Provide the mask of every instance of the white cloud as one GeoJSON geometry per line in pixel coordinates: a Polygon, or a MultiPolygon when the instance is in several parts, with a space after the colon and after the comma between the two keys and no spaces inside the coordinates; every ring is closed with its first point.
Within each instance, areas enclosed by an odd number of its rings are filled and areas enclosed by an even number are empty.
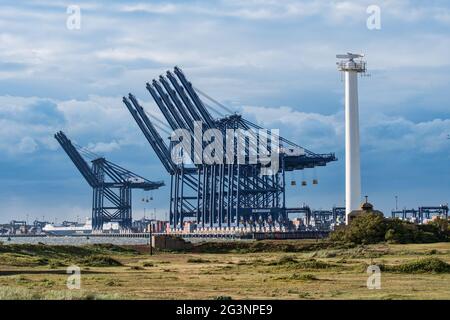
{"type": "Polygon", "coordinates": [[[342,114],[324,115],[317,113],[309,113],[297,111],[289,107],[274,108],[250,106],[243,106],[243,115],[255,119],[257,124],[267,127],[269,129],[280,129],[280,135],[295,142],[304,147],[314,152],[318,152],[335,151],[343,136],[343,129],[342,114]]]}
{"type": "MultiPolygon", "coordinates": [[[[287,1],[256,0],[189,4],[165,2],[151,3],[132,2],[126,5],[102,5],[86,8],[90,10],[79,33],[69,33],[64,26],[65,12],[48,14],[48,21],[43,21],[48,12],[27,13],[26,7],[20,9],[21,19],[27,19],[28,23],[14,22],[0,33],[0,60],[22,68],[17,70],[11,69],[0,71],[3,80],[17,80],[29,87],[46,85],[47,91],[38,94],[55,104],[64,117],[64,127],[74,135],[99,148],[113,149],[125,144],[132,144],[137,130],[122,104],[120,95],[129,91],[140,90],[138,97],[150,99],[147,93],[142,94],[145,83],[175,64],[183,66],[197,86],[221,100],[231,99],[238,105],[245,105],[274,96],[290,95],[299,90],[306,93],[321,90],[325,93],[343,92],[334,65],[334,54],[345,50],[347,24],[359,23],[366,18],[365,7],[372,1],[287,1]],[[134,12],[147,12],[155,14],[152,19],[133,16],[134,12]],[[324,21],[316,20],[304,25],[300,17],[323,17],[324,21]],[[287,26],[278,31],[278,19],[285,21],[292,18],[287,26]],[[231,22],[217,17],[231,17],[240,18],[231,22]],[[123,13],[119,16],[109,14],[118,10],[123,13]],[[47,32],[44,38],[41,33],[37,25],[47,32]],[[321,37],[327,29],[329,37],[321,37]],[[66,89],[65,93],[59,93],[60,88],[66,89]]],[[[362,109],[389,114],[394,106],[407,117],[409,110],[401,107],[419,95],[424,98],[446,97],[445,85],[450,79],[447,72],[435,72],[449,67],[450,38],[445,34],[416,28],[413,23],[427,19],[437,19],[445,22],[449,10],[438,6],[422,7],[407,1],[381,1],[382,19],[388,18],[410,23],[412,32],[401,34],[386,27],[378,37],[355,28],[354,47],[367,53],[369,71],[374,71],[373,78],[361,84],[362,100],[366,102],[362,109]]],[[[29,150],[54,149],[56,144],[47,136],[63,125],[57,123],[42,125],[42,121],[48,121],[44,114],[29,112],[29,107],[43,99],[37,97],[25,98],[2,96],[0,111],[8,115],[2,121],[0,149],[12,150],[5,146],[5,141],[18,145],[22,137],[30,136],[37,145],[29,150]],[[33,125],[22,123],[30,116],[35,117],[33,125]]],[[[297,111],[293,108],[265,109],[265,115],[258,115],[248,106],[247,111],[255,114],[257,121],[266,121],[269,115],[280,123],[292,125],[294,135],[311,135],[311,146],[333,147],[342,136],[342,113],[324,115],[297,111]],[[327,133],[322,137],[312,135],[316,127],[327,133]],[[292,118],[302,125],[294,126],[292,118]]],[[[438,102],[429,105],[429,109],[441,113],[446,111],[446,106],[438,102]]],[[[42,11],[49,6],[63,8],[64,3],[41,2],[42,11]]],[[[2,15],[14,14],[13,7],[7,7],[2,15]]],[[[341,102],[336,101],[335,111],[340,107],[341,102]]],[[[410,123],[411,127],[418,128],[418,124],[410,123]]],[[[423,129],[423,134],[428,135],[430,131],[423,129]]]]}
{"type": "MultiPolygon", "coordinates": [[[[450,144],[447,136],[450,132],[450,119],[436,119],[416,123],[399,116],[388,116],[381,113],[376,113],[361,119],[361,147],[371,152],[386,153],[397,152],[430,154],[442,152],[450,144]]],[[[280,129],[280,135],[290,139],[313,152],[334,151],[343,151],[344,145],[344,118],[342,112],[330,115],[324,115],[316,113],[308,113],[296,111],[288,107],[273,108],[252,106],[247,106],[242,108],[244,114],[256,120],[257,123],[270,129],[280,129]]]]}
{"type": "MultiPolygon", "coordinates": [[[[29,154],[41,150],[54,150],[59,148],[52,135],[61,129],[92,151],[100,154],[120,150],[123,146],[134,145],[144,146],[146,143],[131,116],[123,105],[120,97],[112,97],[90,96],[88,100],[70,100],[64,101],[41,99],[34,97],[29,98],[5,96],[0,98],[0,150],[12,156],[20,154],[29,154]]],[[[414,122],[399,116],[388,116],[378,111],[361,117],[362,146],[368,150],[379,152],[410,151],[425,153],[438,153],[448,145],[447,136],[450,132],[450,119],[433,119],[429,121],[414,122]]],[[[304,147],[316,152],[342,151],[344,135],[344,118],[342,112],[326,115],[314,112],[302,112],[286,106],[278,107],[243,106],[241,109],[244,116],[261,125],[271,129],[279,129],[282,136],[297,142],[304,147]]],[[[154,104],[146,100],[141,102],[147,111],[162,119],[154,104]]]]}
{"type": "Polygon", "coordinates": [[[89,143],[87,147],[88,150],[95,153],[106,153],[114,151],[120,149],[120,145],[117,141],[113,140],[114,141],[108,142],[89,143]]]}
{"type": "Polygon", "coordinates": [[[58,145],[53,136],[57,131],[62,130],[68,134],[69,138],[73,137],[75,141],[82,141],[92,152],[106,153],[120,149],[123,145],[141,145],[145,143],[143,139],[136,139],[138,129],[122,102],[121,97],[109,97],[91,96],[89,100],[80,101],[76,100],[59,101],[34,97],[29,98],[8,96],[0,96],[0,151],[10,156],[14,156],[22,154],[30,154],[42,150],[57,150],[58,145]]]}
{"type": "Polygon", "coordinates": [[[32,153],[36,151],[38,147],[38,145],[33,138],[27,136],[22,138],[17,146],[17,149],[13,149],[14,154],[15,153],[24,154],[32,153]]]}
{"type": "Polygon", "coordinates": [[[139,12],[156,13],[161,14],[174,13],[177,11],[178,7],[171,3],[161,4],[141,3],[137,3],[139,4],[135,4],[122,6],[119,9],[125,12],[139,12]]]}

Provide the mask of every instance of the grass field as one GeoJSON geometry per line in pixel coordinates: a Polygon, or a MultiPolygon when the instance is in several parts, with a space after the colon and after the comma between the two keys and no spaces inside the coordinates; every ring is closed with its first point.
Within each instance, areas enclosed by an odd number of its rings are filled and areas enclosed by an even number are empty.
{"type": "Polygon", "coordinates": [[[257,249],[229,250],[225,253],[157,253],[150,257],[143,247],[136,249],[102,245],[81,247],[34,245],[0,245],[0,299],[214,299],[221,298],[244,299],[450,299],[450,243],[395,245],[385,244],[345,248],[319,245],[306,241],[276,241],[257,244],[256,248],[263,248],[259,253],[257,249]],[[382,267],[381,290],[368,290],[366,284],[367,276],[366,269],[371,263],[382,267]],[[75,264],[81,267],[81,290],[68,290],[66,286],[66,266],[75,264]]]}

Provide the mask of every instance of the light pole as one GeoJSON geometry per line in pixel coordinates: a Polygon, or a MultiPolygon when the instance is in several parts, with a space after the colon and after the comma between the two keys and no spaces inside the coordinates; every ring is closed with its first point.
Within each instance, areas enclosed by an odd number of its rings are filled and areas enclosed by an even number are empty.
{"type": "Polygon", "coordinates": [[[149,229],[149,235],[150,255],[154,254],[153,253],[152,246],[152,225],[150,220],[149,229]]]}

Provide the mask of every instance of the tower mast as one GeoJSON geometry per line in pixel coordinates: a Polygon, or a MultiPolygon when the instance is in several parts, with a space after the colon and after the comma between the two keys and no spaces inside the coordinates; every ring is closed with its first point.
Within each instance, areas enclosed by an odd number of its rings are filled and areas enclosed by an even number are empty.
{"type": "Polygon", "coordinates": [[[360,163],[360,141],[359,122],[358,91],[357,74],[366,72],[366,62],[361,59],[365,55],[361,54],[348,53],[343,55],[339,54],[335,57],[341,60],[337,62],[338,70],[344,72],[345,90],[345,142],[346,184],[346,221],[348,225],[349,220],[348,215],[354,210],[358,210],[361,199],[361,186],[360,163]],[[354,60],[359,58],[359,61],[354,60]]]}

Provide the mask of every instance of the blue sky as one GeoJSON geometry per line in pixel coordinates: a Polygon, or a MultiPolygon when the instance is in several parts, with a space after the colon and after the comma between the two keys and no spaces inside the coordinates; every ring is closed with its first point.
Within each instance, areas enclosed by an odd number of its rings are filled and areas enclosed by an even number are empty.
{"type": "MultiPolygon", "coordinates": [[[[55,132],[62,129],[70,138],[115,162],[152,180],[164,180],[169,183],[168,177],[121,101],[123,95],[133,91],[147,109],[155,108],[144,84],[175,65],[181,66],[195,86],[261,125],[271,128],[280,128],[282,135],[315,152],[335,152],[340,160],[318,170],[319,186],[288,188],[288,205],[295,206],[304,202],[315,208],[327,208],[344,202],[344,148],[343,85],[335,64],[335,54],[350,51],[365,52],[371,77],[360,79],[360,103],[363,194],[367,194],[375,206],[387,212],[395,205],[394,196],[399,195],[399,206],[437,205],[450,200],[450,91],[450,6],[447,1],[289,1],[260,0],[240,1],[97,1],[5,1],[0,6],[0,223],[15,219],[73,219],[90,215],[91,190],[53,138],[55,132]],[[81,29],[67,30],[67,6],[75,3],[81,7],[81,29]],[[368,30],[366,7],[374,4],[381,8],[381,30],[368,30]]],[[[153,193],[155,201],[147,205],[147,210],[156,209],[161,218],[167,210],[168,191],[167,187],[153,193]]],[[[143,217],[142,191],[135,194],[134,217],[143,217]]],[[[312,179],[313,171],[305,171],[306,179],[312,179]]],[[[296,173],[293,178],[300,180],[303,173],[296,173]]]]}

